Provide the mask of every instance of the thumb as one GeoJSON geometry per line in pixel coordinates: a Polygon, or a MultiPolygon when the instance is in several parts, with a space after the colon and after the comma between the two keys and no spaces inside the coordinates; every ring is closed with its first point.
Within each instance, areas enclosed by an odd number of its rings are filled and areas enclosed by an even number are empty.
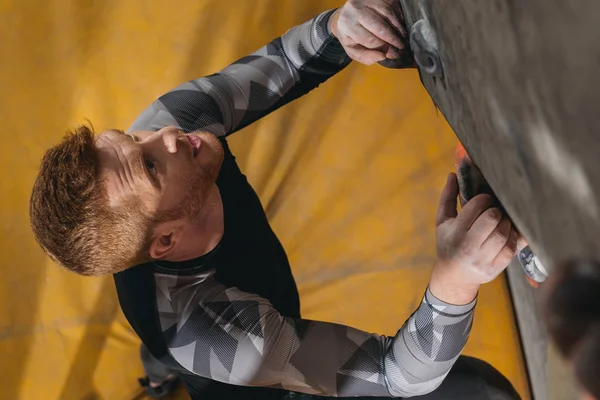
{"type": "Polygon", "coordinates": [[[449,219],[456,218],[457,214],[457,207],[458,185],[457,177],[455,173],[450,173],[447,178],[447,181],[441,195],[436,218],[436,226],[438,226],[449,219]]]}

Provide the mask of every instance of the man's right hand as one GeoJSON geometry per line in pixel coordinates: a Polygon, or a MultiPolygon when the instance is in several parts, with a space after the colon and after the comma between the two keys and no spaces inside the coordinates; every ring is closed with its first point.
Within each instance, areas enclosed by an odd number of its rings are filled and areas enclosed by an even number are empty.
{"type": "Polygon", "coordinates": [[[480,285],[492,281],[506,268],[516,253],[519,234],[507,217],[503,216],[501,210],[492,207],[492,196],[485,194],[477,195],[466,204],[459,213],[457,209],[458,184],[456,175],[451,173],[441,196],[436,222],[437,260],[430,284],[431,293],[443,301],[454,304],[467,304],[475,298],[480,285]]]}
{"type": "Polygon", "coordinates": [[[388,59],[396,59],[402,56],[400,52],[404,49],[407,34],[404,25],[404,20],[399,0],[349,0],[335,12],[331,20],[331,27],[333,34],[341,43],[349,57],[363,64],[370,65],[388,59]]]}

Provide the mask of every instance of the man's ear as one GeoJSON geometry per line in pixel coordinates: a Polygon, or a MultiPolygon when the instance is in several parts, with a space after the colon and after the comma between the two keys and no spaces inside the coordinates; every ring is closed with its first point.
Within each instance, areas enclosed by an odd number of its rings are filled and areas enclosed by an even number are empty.
{"type": "Polygon", "coordinates": [[[178,224],[166,223],[156,228],[152,237],[150,245],[149,254],[152,259],[159,260],[167,260],[173,257],[178,247],[181,230],[178,224]]]}

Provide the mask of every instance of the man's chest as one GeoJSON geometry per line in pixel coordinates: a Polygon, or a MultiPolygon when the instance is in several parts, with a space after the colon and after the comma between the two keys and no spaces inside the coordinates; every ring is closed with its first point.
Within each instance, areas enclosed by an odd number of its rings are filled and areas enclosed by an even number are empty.
{"type": "Polygon", "coordinates": [[[223,204],[225,232],[221,245],[210,266],[216,270],[216,279],[226,286],[238,288],[243,291],[259,295],[269,300],[284,315],[299,316],[299,302],[297,290],[286,253],[282,245],[270,225],[258,196],[239,169],[231,153],[226,148],[226,154],[218,184],[223,204]]]}
{"type": "Polygon", "coordinates": [[[243,217],[230,221],[225,228],[225,236],[221,247],[210,264],[210,268],[216,271],[215,277],[219,282],[228,287],[235,287],[244,292],[255,294],[269,300],[278,311],[287,316],[299,317],[299,297],[288,259],[284,249],[277,237],[268,224],[265,217],[263,221],[259,218],[249,221],[243,217]]]}

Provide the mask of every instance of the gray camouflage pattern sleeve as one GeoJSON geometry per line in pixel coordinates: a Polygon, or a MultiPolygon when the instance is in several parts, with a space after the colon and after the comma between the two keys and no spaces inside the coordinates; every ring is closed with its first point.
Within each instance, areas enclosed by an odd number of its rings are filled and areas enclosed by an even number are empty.
{"type": "Polygon", "coordinates": [[[347,55],[339,42],[331,33],[329,27],[330,18],[335,10],[330,10],[301,25],[295,27],[254,53],[242,58],[215,74],[187,82],[165,94],[145,109],[128,130],[157,130],[166,126],[177,126],[187,132],[200,130],[210,132],[219,136],[228,135],[246,126],[315,88],[349,64],[351,60],[347,55]]]}
{"type": "Polygon", "coordinates": [[[426,394],[434,390],[440,385],[466,344],[472,325],[475,302],[464,306],[456,306],[443,303],[427,291],[419,307],[393,338],[370,333],[338,324],[284,317],[264,298],[222,285],[215,279],[213,270],[187,277],[156,273],[158,308],[162,330],[171,355],[185,369],[200,376],[235,385],[274,387],[304,393],[343,397],[362,396],[393,397],[408,397],[426,394]]]}

